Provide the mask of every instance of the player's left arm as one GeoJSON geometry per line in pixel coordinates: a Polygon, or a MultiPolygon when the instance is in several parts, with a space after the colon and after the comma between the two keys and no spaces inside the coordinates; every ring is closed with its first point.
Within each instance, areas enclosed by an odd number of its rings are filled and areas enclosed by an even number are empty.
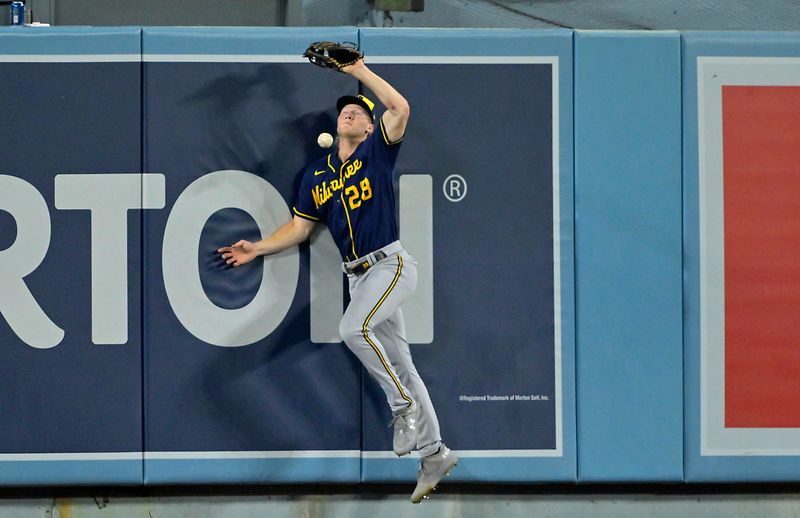
{"type": "Polygon", "coordinates": [[[381,77],[369,69],[361,59],[354,64],[343,68],[342,70],[358,79],[372,91],[386,108],[382,118],[384,129],[387,137],[392,144],[403,138],[410,113],[409,102],[391,85],[381,77]]]}

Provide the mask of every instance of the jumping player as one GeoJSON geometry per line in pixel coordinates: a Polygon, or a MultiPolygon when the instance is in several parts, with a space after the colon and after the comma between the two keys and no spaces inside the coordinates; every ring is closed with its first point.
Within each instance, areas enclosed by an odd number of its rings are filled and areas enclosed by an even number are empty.
{"type": "Polygon", "coordinates": [[[409,103],[396,89],[359,60],[341,70],[359,80],[372,91],[386,108],[379,120],[375,121],[372,101],[364,96],[344,96],[337,100],[338,118],[337,122],[338,142],[328,155],[308,165],[304,171],[293,212],[293,218],[268,237],[255,243],[242,240],[218,250],[229,265],[240,266],[260,256],[278,253],[308,239],[316,225],[322,223],[328,226],[344,260],[342,267],[348,277],[351,301],[342,318],[339,329],[342,339],[384,391],[393,414],[393,450],[399,457],[417,449],[421,458],[417,484],[410,500],[418,504],[458,462],[457,456],[442,443],[438,422],[429,394],[413,363],[406,337],[401,306],[415,290],[417,281],[416,262],[403,248],[398,238],[393,181],[394,168],[410,113],[409,103]]]}

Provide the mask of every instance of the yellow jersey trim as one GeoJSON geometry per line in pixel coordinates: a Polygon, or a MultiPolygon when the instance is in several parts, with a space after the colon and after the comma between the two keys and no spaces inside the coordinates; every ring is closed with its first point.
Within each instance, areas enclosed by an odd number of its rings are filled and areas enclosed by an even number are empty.
{"type": "Polygon", "coordinates": [[[336,172],[335,168],[331,165],[331,154],[329,154],[327,158],[328,167],[335,173],[336,172]]]}
{"type": "Polygon", "coordinates": [[[321,219],[305,214],[301,212],[295,207],[293,207],[293,211],[296,215],[309,220],[316,221],[321,221],[321,219]]]}
{"type": "Polygon", "coordinates": [[[411,404],[412,400],[405,392],[397,378],[383,356],[378,348],[370,338],[367,330],[369,322],[392,291],[400,277],[403,265],[402,259],[398,254],[398,264],[397,271],[389,287],[367,317],[362,327],[362,335],[378,356],[382,364],[400,392],[401,397],[411,404]]]}
{"type": "Polygon", "coordinates": [[[404,135],[399,139],[397,141],[391,142],[386,134],[382,117],[381,116],[379,123],[384,142],[389,146],[394,145],[399,143],[403,140],[404,136],[404,135]]]}
{"type": "MultiPolygon", "coordinates": [[[[359,259],[359,257],[356,252],[353,231],[346,202],[344,198],[345,184],[345,180],[343,176],[343,167],[349,162],[349,158],[348,160],[344,162],[340,168],[339,175],[340,180],[341,184],[340,196],[341,202],[345,212],[348,226],[349,233],[351,240],[351,245],[354,257],[354,259],[352,260],[359,259]]],[[[330,161],[330,154],[329,159],[330,161]]]]}

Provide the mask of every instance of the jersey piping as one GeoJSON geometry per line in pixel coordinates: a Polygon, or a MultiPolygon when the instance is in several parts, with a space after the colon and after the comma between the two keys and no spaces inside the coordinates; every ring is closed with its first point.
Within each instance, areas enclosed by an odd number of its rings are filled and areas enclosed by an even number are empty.
{"type": "Polygon", "coordinates": [[[335,173],[336,172],[335,168],[331,165],[331,154],[329,154],[327,158],[327,164],[331,171],[335,173]]]}
{"type": "MultiPolygon", "coordinates": [[[[344,167],[349,161],[349,159],[342,163],[339,172],[339,176],[341,184],[340,197],[343,209],[344,209],[348,226],[349,234],[351,241],[351,246],[354,256],[354,260],[359,258],[355,248],[354,235],[350,218],[345,199],[344,198],[345,184],[345,180],[343,175],[343,171],[344,167]]],[[[328,159],[330,160],[330,154],[328,159]]]]}
{"type": "Polygon", "coordinates": [[[381,131],[381,134],[385,143],[390,146],[393,145],[400,143],[403,140],[404,136],[401,136],[398,140],[393,142],[389,140],[384,126],[383,119],[381,118],[379,122],[379,126],[381,131]]]}
{"type": "Polygon", "coordinates": [[[321,219],[316,217],[305,214],[301,212],[295,207],[293,207],[293,211],[296,215],[301,217],[312,221],[317,222],[321,221],[321,219]]]}

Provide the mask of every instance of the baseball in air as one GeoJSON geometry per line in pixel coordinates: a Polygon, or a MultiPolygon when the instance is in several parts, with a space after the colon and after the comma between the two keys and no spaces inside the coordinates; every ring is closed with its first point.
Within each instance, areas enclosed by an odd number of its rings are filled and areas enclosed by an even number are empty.
{"type": "Polygon", "coordinates": [[[332,146],[333,142],[333,138],[331,134],[324,132],[319,135],[317,140],[318,144],[321,148],[328,148],[332,146]]]}

